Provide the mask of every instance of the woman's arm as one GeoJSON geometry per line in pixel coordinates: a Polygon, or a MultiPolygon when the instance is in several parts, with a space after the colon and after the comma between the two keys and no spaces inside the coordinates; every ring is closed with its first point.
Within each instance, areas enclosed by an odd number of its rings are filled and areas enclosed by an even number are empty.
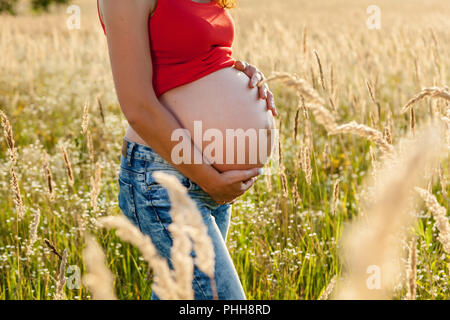
{"type": "MultiPolygon", "coordinates": [[[[157,98],[152,85],[152,77],[153,73],[148,28],[149,15],[155,4],[155,0],[102,0],[100,4],[107,37],[111,66],[116,90],[121,108],[130,125],[144,141],[145,141],[160,155],[186,176],[198,184],[219,203],[229,202],[241,195],[253,185],[255,176],[259,173],[258,169],[228,171],[221,173],[205,162],[201,164],[174,164],[171,158],[172,149],[177,145],[178,141],[171,141],[172,131],[183,127],[175,117],[157,98]]],[[[192,155],[202,152],[191,141],[192,155]]],[[[186,137],[188,142],[191,137],[186,137]]]]}

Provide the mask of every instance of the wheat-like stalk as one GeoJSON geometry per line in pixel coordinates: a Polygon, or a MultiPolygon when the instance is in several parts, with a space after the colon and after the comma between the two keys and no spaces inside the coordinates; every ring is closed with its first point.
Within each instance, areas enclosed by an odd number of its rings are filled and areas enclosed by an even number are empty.
{"type": "Polygon", "coordinates": [[[17,152],[15,146],[15,142],[12,127],[10,123],[8,118],[4,112],[0,110],[0,113],[1,121],[8,148],[11,161],[14,165],[17,160],[17,152]]]}
{"type": "Polygon", "coordinates": [[[99,226],[109,229],[116,229],[117,236],[123,240],[130,243],[139,249],[144,259],[149,265],[154,272],[154,282],[152,288],[157,295],[162,299],[169,300],[175,300],[179,298],[176,288],[176,283],[173,278],[167,261],[160,256],[157,250],[148,236],[142,234],[139,229],[135,226],[124,216],[108,216],[97,219],[99,226]]]}
{"type": "Polygon", "coordinates": [[[44,242],[49,249],[50,249],[53,254],[54,254],[58,257],[60,261],[63,259],[62,255],[58,252],[57,248],[47,239],[44,239],[44,242]]]}
{"type": "Polygon", "coordinates": [[[177,294],[180,299],[188,299],[190,300],[194,298],[194,294],[192,286],[194,267],[194,261],[190,254],[192,249],[192,244],[188,236],[188,232],[189,226],[187,220],[190,218],[186,209],[189,204],[186,200],[186,190],[181,186],[176,178],[157,171],[154,175],[156,180],[168,190],[171,204],[170,214],[173,222],[169,225],[169,230],[173,239],[173,244],[171,250],[171,259],[174,269],[173,274],[176,285],[177,294]]]}
{"type": "Polygon", "coordinates": [[[99,109],[100,114],[102,121],[103,125],[105,125],[105,118],[103,106],[100,98],[100,94],[99,96],[96,97],[98,98],[96,98],[99,109]]]}
{"type": "Polygon", "coordinates": [[[83,257],[86,267],[86,274],[83,278],[84,283],[92,294],[94,300],[117,300],[114,290],[114,284],[113,286],[114,278],[112,272],[107,268],[105,254],[93,236],[88,234],[86,237],[86,246],[83,252],[83,257]]]}
{"type": "Polygon", "coordinates": [[[415,300],[416,298],[416,288],[417,266],[417,246],[416,239],[417,238],[413,237],[410,243],[410,249],[407,269],[406,276],[408,282],[407,285],[407,299],[410,300],[415,300]]]}
{"type": "Polygon", "coordinates": [[[326,89],[325,83],[323,70],[322,65],[318,52],[315,50],[313,50],[313,52],[316,58],[317,63],[319,67],[320,82],[323,90],[325,91],[326,89]]]}
{"type": "Polygon", "coordinates": [[[332,292],[333,292],[337,277],[335,274],[330,281],[326,288],[323,292],[318,299],[319,300],[328,300],[330,297],[332,292]]]}
{"type": "Polygon", "coordinates": [[[394,149],[392,145],[387,142],[385,138],[381,132],[375,129],[365,125],[356,123],[354,120],[349,123],[337,126],[330,134],[347,133],[355,134],[368,139],[373,142],[387,155],[394,155],[394,149]]]}
{"type": "Polygon", "coordinates": [[[91,164],[94,164],[95,162],[95,152],[94,148],[93,139],[92,135],[91,130],[88,129],[87,132],[87,141],[89,157],[91,164]]]}
{"type": "Polygon", "coordinates": [[[390,126],[388,126],[384,128],[384,138],[388,144],[392,145],[392,138],[391,131],[389,127],[390,126]]]}
{"type": "Polygon", "coordinates": [[[100,193],[101,187],[101,171],[102,171],[100,166],[97,162],[95,169],[95,171],[94,176],[90,178],[90,191],[91,205],[93,209],[94,212],[96,212],[98,208],[98,202],[97,204],[98,197],[100,193]]]}
{"type": "Polygon", "coordinates": [[[304,145],[302,146],[301,155],[301,166],[304,173],[305,174],[305,178],[309,186],[310,185],[311,185],[312,172],[311,161],[310,156],[311,158],[310,150],[308,146],[304,145]]]}
{"type": "MultiPolygon", "coordinates": [[[[368,89],[371,100],[375,105],[377,108],[378,119],[380,118],[381,108],[380,104],[377,100],[375,96],[375,90],[369,80],[366,80],[366,85],[368,89]]],[[[371,113],[371,118],[375,125],[376,121],[373,119],[373,115],[371,113]]]]}
{"type": "Polygon", "coordinates": [[[48,157],[47,153],[44,149],[43,152],[43,163],[44,175],[47,182],[48,192],[49,198],[51,202],[53,202],[55,198],[55,191],[53,187],[53,178],[51,170],[48,161],[48,157]]]}
{"type": "Polygon", "coordinates": [[[19,218],[23,218],[25,210],[16,173],[15,170],[15,165],[17,161],[17,152],[15,146],[15,142],[13,134],[12,127],[6,115],[3,111],[0,110],[1,121],[4,133],[8,146],[9,153],[10,157],[10,176],[11,174],[10,182],[11,188],[13,192],[14,197],[13,201],[17,210],[17,214],[19,218]]]}
{"type": "Polygon", "coordinates": [[[19,218],[23,218],[24,216],[25,208],[22,199],[20,191],[20,189],[17,177],[14,166],[10,166],[10,172],[11,176],[10,183],[13,193],[14,197],[13,201],[15,205],[17,212],[17,214],[19,218]]]}
{"type": "Polygon", "coordinates": [[[337,179],[334,184],[333,189],[333,215],[336,215],[336,212],[339,199],[339,187],[340,179],[337,179]]]}
{"type": "Polygon", "coordinates": [[[193,247],[195,252],[195,262],[199,269],[207,275],[210,279],[214,298],[217,298],[217,291],[215,281],[215,253],[212,240],[208,234],[207,228],[203,221],[202,215],[199,211],[194,201],[188,196],[186,188],[183,187],[176,177],[160,172],[155,172],[154,175],[155,179],[168,190],[171,203],[171,213],[176,212],[174,218],[179,219],[176,215],[182,215],[184,218],[185,230],[190,239],[193,243],[193,247]]]}
{"type": "Polygon", "coordinates": [[[74,177],[73,172],[69,158],[67,151],[64,145],[61,145],[61,150],[63,154],[64,162],[66,167],[69,184],[71,186],[75,185],[74,184],[74,177]]]}
{"type": "Polygon", "coordinates": [[[56,289],[54,297],[54,300],[62,300],[66,298],[64,291],[64,287],[66,282],[65,274],[66,270],[68,251],[67,247],[63,252],[61,261],[60,263],[59,272],[56,285],[56,289]]]}
{"type": "Polygon", "coordinates": [[[450,254],[450,227],[449,220],[447,216],[446,209],[440,205],[435,196],[428,191],[424,189],[416,187],[415,189],[419,194],[424,201],[425,201],[426,205],[432,214],[436,222],[436,225],[439,231],[438,239],[442,244],[444,249],[447,254],[450,254]]]}
{"type": "Polygon", "coordinates": [[[435,163],[441,153],[442,141],[435,125],[431,125],[423,134],[418,134],[415,140],[404,138],[404,145],[403,152],[398,152],[395,159],[385,158],[377,173],[377,177],[374,181],[372,202],[366,207],[363,219],[354,222],[344,231],[342,249],[341,253],[348,266],[344,284],[337,297],[341,299],[386,299],[391,295],[396,276],[399,272],[400,241],[399,237],[406,226],[410,226],[414,217],[410,214],[414,201],[412,190],[415,186],[424,182],[423,173],[428,166],[435,163]],[[435,141],[431,145],[429,141],[435,141]]]}
{"type": "Polygon", "coordinates": [[[34,219],[32,223],[30,224],[29,235],[26,254],[28,256],[30,256],[32,252],[33,246],[37,239],[37,233],[40,220],[40,209],[38,208],[35,213],[34,219]]]}
{"type": "Polygon", "coordinates": [[[82,134],[84,134],[86,133],[88,129],[89,117],[89,104],[87,101],[84,106],[83,114],[82,125],[82,134]]]}
{"type": "Polygon", "coordinates": [[[401,111],[403,113],[407,112],[412,106],[418,102],[426,97],[439,98],[446,99],[444,100],[450,101],[450,93],[449,93],[447,88],[431,87],[427,88],[423,88],[422,91],[408,101],[403,107],[401,111]]]}
{"type": "Polygon", "coordinates": [[[288,86],[296,89],[299,95],[303,96],[305,100],[305,105],[312,111],[315,118],[317,122],[323,126],[328,132],[332,132],[337,125],[335,118],[329,110],[325,106],[325,102],[319,95],[316,90],[309,85],[304,79],[298,78],[294,75],[286,73],[275,73],[262,82],[262,83],[278,80],[288,86]]]}
{"type": "Polygon", "coordinates": [[[282,186],[283,192],[283,196],[286,197],[288,196],[288,190],[287,179],[285,171],[286,169],[283,162],[283,157],[282,150],[281,141],[279,138],[278,143],[278,155],[279,159],[278,174],[280,178],[282,186]]]}

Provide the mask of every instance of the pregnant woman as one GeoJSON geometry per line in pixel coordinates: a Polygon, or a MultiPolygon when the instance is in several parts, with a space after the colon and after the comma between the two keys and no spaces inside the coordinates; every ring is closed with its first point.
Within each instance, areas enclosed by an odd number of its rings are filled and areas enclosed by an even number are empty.
{"type": "MultiPolygon", "coordinates": [[[[121,108],[129,124],[123,143],[119,177],[119,205],[123,213],[145,234],[149,235],[161,255],[169,261],[172,239],[167,227],[171,224],[169,193],[152,178],[155,171],[162,171],[176,176],[187,189],[189,195],[196,203],[202,215],[215,249],[215,277],[219,299],[245,299],[245,294],[225,245],[231,210],[230,203],[251,188],[272,150],[275,108],[272,94],[265,85],[255,85],[264,78],[257,69],[231,57],[231,48],[234,37],[234,23],[226,9],[233,6],[233,0],[98,0],[99,17],[106,35],[115,87],[121,108]]],[[[193,285],[195,299],[213,299],[209,278],[195,267],[193,285]]],[[[154,293],[151,299],[159,299],[154,293]]]]}

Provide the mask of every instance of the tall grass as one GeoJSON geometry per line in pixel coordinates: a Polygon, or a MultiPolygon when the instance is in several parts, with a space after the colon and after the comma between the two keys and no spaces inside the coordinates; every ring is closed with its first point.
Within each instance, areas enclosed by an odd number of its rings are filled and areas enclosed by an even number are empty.
{"type": "MultiPolygon", "coordinates": [[[[382,173],[389,161],[415,155],[401,141],[420,138],[420,128],[434,118],[444,124],[444,142],[450,148],[450,111],[448,98],[450,34],[449,5],[437,0],[418,1],[399,4],[386,0],[378,1],[382,11],[382,29],[378,31],[365,28],[367,1],[346,0],[313,2],[304,0],[242,0],[239,8],[231,11],[236,21],[235,57],[256,65],[266,74],[280,113],[280,153],[282,161],[277,174],[260,178],[248,193],[235,202],[227,243],[248,299],[324,299],[336,297],[352,277],[348,272],[359,262],[339,255],[347,247],[342,234],[346,225],[366,221],[371,206],[381,202],[375,190],[364,183],[370,179],[382,184],[382,173]]],[[[82,30],[67,30],[65,11],[36,16],[25,13],[16,17],[0,16],[0,105],[4,138],[0,144],[0,299],[82,299],[106,297],[90,288],[89,281],[70,290],[65,278],[75,275],[72,266],[78,267],[81,275],[96,274],[87,258],[83,256],[86,232],[92,233],[106,256],[103,264],[114,276],[102,281],[118,299],[149,299],[153,288],[162,291],[174,288],[170,269],[161,275],[149,271],[148,265],[162,262],[149,253],[141,253],[139,245],[123,241],[117,231],[98,229],[98,219],[115,219],[120,213],[117,203],[117,179],[121,142],[127,125],[116,99],[105,39],[96,16],[95,1],[79,0],[82,11],[82,30]]],[[[397,299],[449,299],[449,254],[447,248],[449,193],[448,177],[450,168],[447,148],[436,170],[423,169],[426,183],[419,186],[426,203],[411,203],[409,214],[414,215],[396,257],[404,259],[397,265],[401,271],[382,296],[397,299]],[[411,253],[411,238],[416,238],[415,253],[411,253]]],[[[389,216],[393,206],[372,209],[389,216]]],[[[370,277],[357,271],[353,275],[370,277]]],[[[90,251],[95,245],[88,240],[90,251]]]]}

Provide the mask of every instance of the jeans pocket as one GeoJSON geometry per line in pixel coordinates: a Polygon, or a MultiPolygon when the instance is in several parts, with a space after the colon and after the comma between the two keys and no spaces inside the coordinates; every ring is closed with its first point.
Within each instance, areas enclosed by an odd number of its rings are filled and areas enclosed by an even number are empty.
{"type": "Polygon", "coordinates": [[[119,176],[118,182],[119,186],[118,203],[121,210],[124,215],[136,226],[140,228],[139,220],[136,211],[136,202],[135,204],[133,185],[126,182],[119,176]]]}

